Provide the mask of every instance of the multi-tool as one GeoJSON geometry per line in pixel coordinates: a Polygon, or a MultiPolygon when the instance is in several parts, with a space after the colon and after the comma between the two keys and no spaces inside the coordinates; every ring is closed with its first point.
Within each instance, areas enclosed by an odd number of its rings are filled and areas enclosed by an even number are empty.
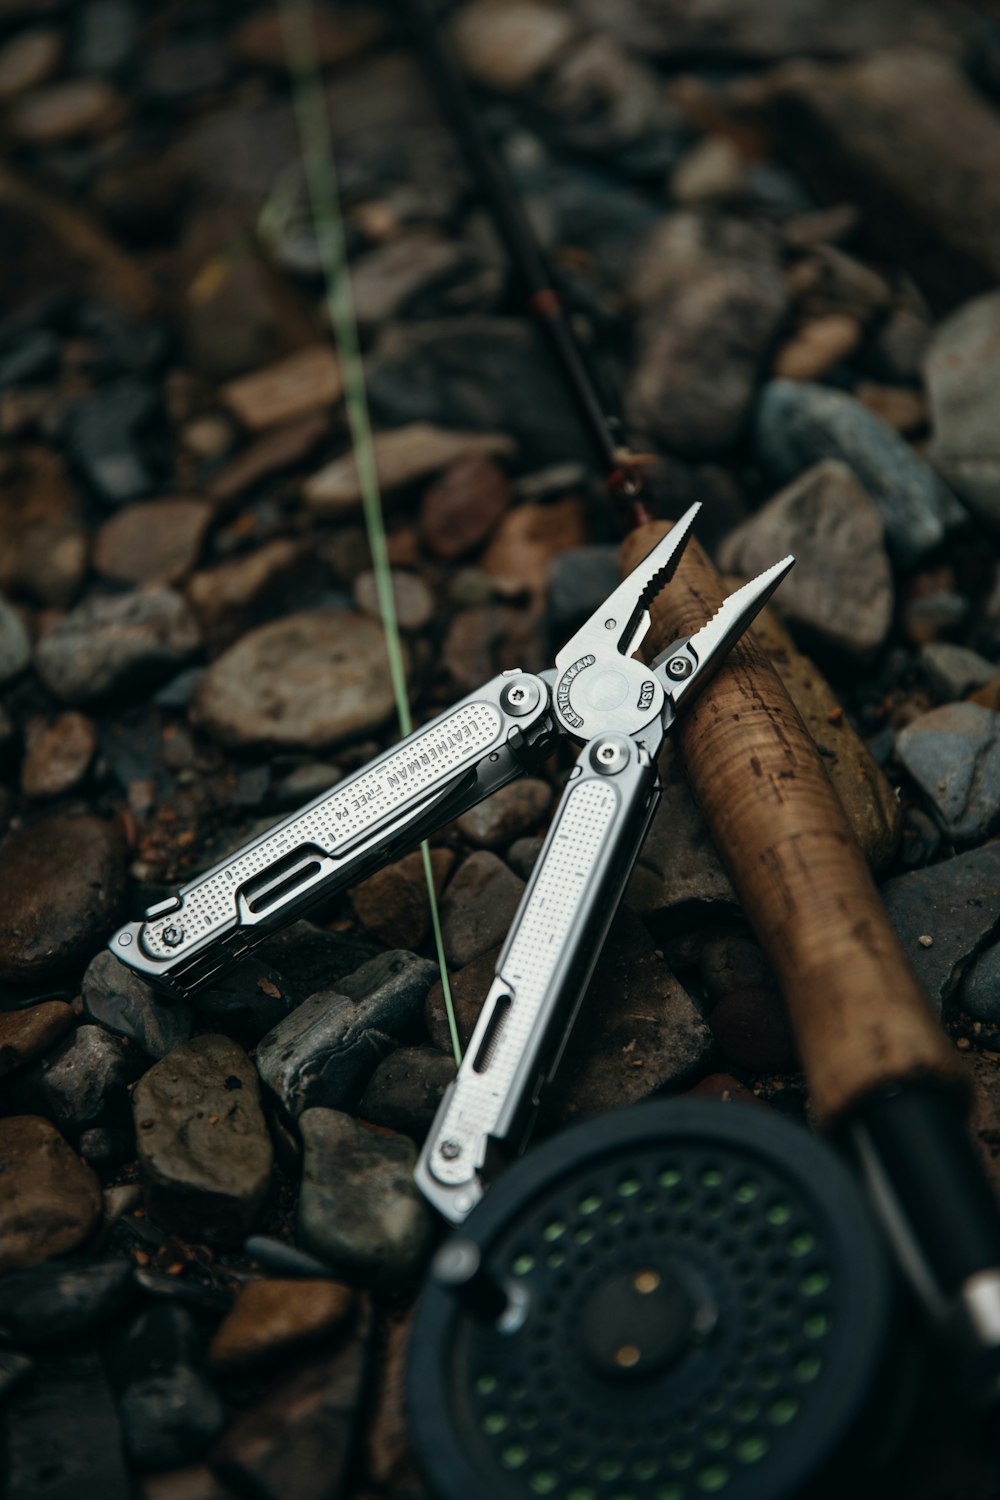
{"type": "Polygon", "coordinates": [[[447,1219],[458,1222],[472,1210],[496,1168],[524,1147],[546,1082],[553,1073],[659,799],[657,755],[675,719],[743,633],[794,562],[789,556],[729,596],[707,624],[645,665],[635,655],[650,625],[648,605],[675,572],[698,511],[696,504],[558,652],[554,668],[537,673],[506,671],[165,900],[112,936],[111,951],[145,978],[181,997],[205,985],[314,903],[360,881],[518,775],[538,769],[562,735],[582,745],[513,922],[466,1055],[441,1105],[417,1166],[422,1191],[447,1219]]]}

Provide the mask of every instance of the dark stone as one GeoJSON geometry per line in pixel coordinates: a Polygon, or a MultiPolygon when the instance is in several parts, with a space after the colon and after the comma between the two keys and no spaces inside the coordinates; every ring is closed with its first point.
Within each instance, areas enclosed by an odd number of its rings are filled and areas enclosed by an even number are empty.
{"type": "Polygon", "coordinates": [[[777,983],[764,955],[756,943],[746,937],[728,934],[708,941],[701,952],[701,973],[710,1007],[708,1021],[718,1046],[730,1061],[753,1072],[791,1071],[798,1066],[793,1033],[777,983]]]}
{"type": "Polygon", "coordinates": [[[105,1258],[89,1261],[50,1263],[16,1272],[0,1278],[0,1329],[6,1337],[19,1344],[30,1347],[73,1337],[99,1325],[124,1305],[133,1289],[131,1262],[118,1258],[105,1258]]]}
{"type": "Polygon", "coordinates": [[[47,687],[62,701],[74,704],[90,703],[120,693],[140,691],[147,693],[151,685],[174,672],[193,655],[201,643],[196,621],[184,597],[170,588],[147,586],[124,595],[93,596],[69,613],[39,642],[35,655],[36,670],[47,687]]]}
{"type": "Polygon", "coordinates": [[[553,557],[549,572],[547,610],[551,640],[557,647],[602,604],[619,583],[618,548],[614,545],[591,545],[569,549],[553,557]]]}
{"type": "Polygon", "coordinates": [[[424,1140],[445,1090],[455,1077],[456,1070],[453,1058],[427,1047],[398,1048],[381,1062],[370,1080],[360,1104],[360,1116],[372,1123],[408,1135],[419,1144],[424,1140]]]}
{"type": "Polygon", "coordinates": [[[897,736],[897,753],[948,834],[959,844],[977,843],[995,829],[1000,818],[1000,715],[973,702],[947,704],[915,719],[897,736]]]}
{"type": "Polygon", "coordinates": [[[18,1270],[54,1256],[71,1253],[85,1242],[101,1218],[102,1202],[99,1180],[46,1119],[35,1116],[19,1116],[0,1120],[0,1241],[0,1272],[18,1270]]]}
{"type": "Polygon", "coordinates": [[[463,835],[472,843],[492,849],[503,848],[519,835],[535,827],[543,820],[552,803],[552,789],[547,782],[535,777],[518,779],[499,789],[459,818],[458,826],[463,835]]]}
{"type": "Polygon", "coordinates": [[[10,1403],[7,1427],[5,1500],[97,1500],[130,1500],[134,1493],[122,1451],[119,1423],[99,1352],[59,1352],[39,1359],[30,1379],[21,1386],[10,1403]]]}
{"type": "Polygon", "coordinates": [[[270,938],[257,949],[255,956],[259,962],[270,965],[280,972],[296,994],[309,995],[322,988],[339,985],[340,981],[357,970],[382,950],[368,940],[329,931],[306,920],[301,920],[270,938]]]}
{"type": "Polygon", "coordinates": [[[121,505],[169,488],[169,475],[159,427],[162,416],[159,397],[154,387],[133,378],[123,377],[107,384],[73,408],[67,419],[65,436],[67,455],[97,498],[111,505],[121,505]]]}
{"type": "Polygon", "coordinates": [[[135,1135],[130,1121],[128,1126],[108,1127],[101,1126],[89,1128],[81,1133],[77,1142],[77,1149],[84,1160],[95,1166],[117,1166],[135,1159],[135,1135]]]}
{"type": "Polygon", "coordinates": [[[468,857],[462,864],[452,879],[441,903],[441,919],[445,948],[449,961],[461,967],[467,964],[506,936],[524,889],[524,883],[494,854],[481,849],[468,857]]]}
{"type": "Polygon", "coordinates": [[[28,1005],[21,1009],[0,1011],[0,1077],[29,1062],[49,1049],[73,1024],[74,1018],[72,1008],[63,1001],[51,1000],[28,1005]]]}
{"type": "Polygon", "coordinates": [[[109,1372],[115,1391],[125,1445],[132,1458],[142,1467],[160,1468],[186,1463],[200,1456],[221,1432],[225,1421],[225,1407],[203,1368],[203,1337],[192,1314],[180,1306],[161,1302],[142,1313],[111,1343],[108,1353],[109,1372]]]}
{"type": "MultiPolygon", "coordinates": [[[[495,968],[502,946],[494,946],[457,970],[449,971],[449,981],[460,1045],[464,1052],[467,1047],[483,1004],[495,976],[495,968]]],[[[424,1010],[425,1025],[435,1046],[442,1052],[452,1056],[452,1044],[441,981],[437,980],[429,990],[424,1010]]]]}
{"type": "Polygon", "coordinates": [[[138,1057],[123,1040],[94,1025],[81,1025],[36,1063],[22,1071],[12,1083],[11,1099],[20,1112],[46,1114],[69,1138],[76,1138],[85,1130],[98,1125],[125,1126],[129,1117],[129,1087],[141,1065],[138,1057]]]}
{"type": "Polygon", "coordinates": [[[1000,946],[994,945],[985,950],[974,960],[962,979],[959,994],[959,1007],[974,1020],[979,1021],[995,1030],[1000,1024],[1000,946]]]}
{"type": "Polygon", "coordinates": [[[110,951],[104,950],[93,959],[82,979],[83,1010],[86,1017],[104,1029],[135,1043],[141,1051],[155,1060],[164,1057],[172,1048],[190,1037],[193,1023],[193,1013],[190,1005],[165,1002],[141,977],[118,961],[110,951]]]}
{"type": "Polygon", "coordinates": [[[51,378],[58,369],[60,351],[59,343],[54,334],[44,329],[34,329],[12,345],[0,351],[0,390],[43,382],[51,378]]]}
{"type": "Polygon", "coordinates": [[[1000,842],[995,842],[924,869],[913,871],[887,882],[880,890],[891,920],[921,984],[938,1014],[955,992],[965,970],[980,951],[992,941],[1000,921],[1000,842]],[[920,937],[931,937],[931,945],[921,944],[920,937]]]}
{"type": "Polygon", "coordinates": [[[206,1023],[232,1037],[245,1047],[252,1048],[296,1006],[297,999],[280,973],[254,957],[243,961],[233,970],[209,989],[197,992],[192,999],[196,1012],[206,1023]]]}
{"type": "Polygon", "coordinates": [[[0,1404],[4,1403],[10,1394],[27,1376],[34,1368],[33,1362],[28,1356],[13,1350],[0,1349],[0,1404]]]}

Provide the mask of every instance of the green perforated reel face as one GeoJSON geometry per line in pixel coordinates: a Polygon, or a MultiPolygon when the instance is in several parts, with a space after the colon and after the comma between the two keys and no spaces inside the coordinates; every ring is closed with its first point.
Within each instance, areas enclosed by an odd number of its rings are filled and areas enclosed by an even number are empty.
{"type": "Polygon", "coordinates": [[[798,1127],[752,1109],[689,1101],[642,1106],[569,1131],[549,1143],[503,1177],[459,1232],[463,1249],[479,1259],[478,1275],[462,1287],[433,1278],[422,1300],[411,1347],[410,1400],[417,1450],[438,1500],[532,1500],[702,1500],[706,1496],[776,1500],[793,1495],[849,1444],[885,1356],[892,1294],[881,1244],[852,1178],[829,1149],[798,1127]]]}

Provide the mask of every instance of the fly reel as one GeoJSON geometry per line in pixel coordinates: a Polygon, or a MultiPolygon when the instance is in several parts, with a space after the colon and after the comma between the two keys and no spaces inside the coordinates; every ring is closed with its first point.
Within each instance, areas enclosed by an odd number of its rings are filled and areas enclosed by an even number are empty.
{"type": "Polygon", "coordinates": [[[436,1258],[410,1343],[409,1404],[418,1455],[437,1500],[705,1500],[786,1500],[854,1447],[889,1348],[894,1296],[886,1255],[858,1186],[831,1149],[796,1125],[753,1109],[688,1100],[646,1104],[576,1127],[549,1142],[503,1175],[436,1258]]]}

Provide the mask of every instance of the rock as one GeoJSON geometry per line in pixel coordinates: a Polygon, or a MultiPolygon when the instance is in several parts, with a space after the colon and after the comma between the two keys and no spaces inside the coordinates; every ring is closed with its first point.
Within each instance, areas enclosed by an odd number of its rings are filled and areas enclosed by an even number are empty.
{"type": "Polygon", "coordinates": [[[506,861],[520,878],[527,881],[533,869],[544,843],[544,835],[540,834],[516,839],[506,852],[506,861]]]}
{"type": "MultiPolygon", "coordinates": [[[[325,7],[316,13],[314,29],[316,64],[325,69],[349,61],[378,41],[384,30],[383,17],[348,6],[338,5],[325,7]]],[[[268,8],[255,11],[239,21],[230,34],[229,41],[236,56],[252,65],[281,73],[287,70],[288,62],[280,16],[268,8]]]]}
{"type": "Polygon", "coordinates": [[[16,1271],[0,1279],[0,1324],[5,1336],[20,1345],[30,1347],[69,1339],[95,1328],[121,1309],[133,1290],[131,1262],[115,1257],[94,1260],[66,1261],[16,1271]]]}
{"type": "Polygon", "coordinates": [[[420,295],[453,280],[469,263],[469,251],[453,238],[444,238],[438,231],[427,228],[413,228],[369,251],[355,260],[352,269],[352,293],[356,318],[361,327],[377,325],[405,313],[406,308],[420,295]]]}
{"type": "Polygon", "coordinates": [[[927,350],[933,332],[926,318],[912,308],[905,306],[893,308],[872,339],[872,354],[875,370],[879,377],[908,386],[915,386],[922,382],[927,350]]]}
{"type": "Polygon", "coordinates": [[[347,1287],[329,1280],[268,1280],[250,1281],[239,1289],[233,1307],[214,1333],[208,1352],[209,1367],[222,1372],[267,1367],[291,1352],[329,1336],[339,1330],[356,1310],[356,1294],[347,1287]]]}
{"type": "Polygon", "coordinates": [[[138,1494],[141,1500],[235,1500],[235,1492],[214,1475],[205,1463],[197,1463],[143,1476],[138,1494]]]}
{"type": "Polygon", "coordinates": [[[189,573],[197,561],[212,518],[211,507],[196,499],[163,499],[127,506],[103,524],[96,538],[93,560],[96,571],[106,578],[119,582],[134,584],[153,582],[174,583],[189,573]]]}
{"type": "MultiPolygon", "coordinates": [[[[423,856],[419,850],[388,866],[353,888],[350,897],[355,916],[372,936],[394,948],[417,949],[430,932],[431,920],[423,856]]],[[[439,895],[454,863],[455,856],[451,850],[440,848],[430,851],[436,894],[439,895]]]]}
{"type": "Polygon", "coordinates": [[[132,1459],[143,1467],[161,1468],[187,1462],[201,1455],[221,1432],[226,1420],[225,1406],[200,1366],[202,1339],[193,1313],[175,1304],[163,1301],[142,1312],[110,1344],[108,1359],[125,1446],[132,1459]]]}
{"type": "Polygon", "coordinates": [[[795,381],[816,381],[842,361],[850,357],[861,341],[862,327],[857,317],[848,313],[832,312],[804,323],[795,334],[779,351],[775,359],[773,373],[776,378],[795,381]]]}
{"type": "Polygon", "coordinates": [[[374,622],[344,609],[328,608],[299,613],[253,630],[211,664],[198,684],[193,712],[200,724],[215,738],[231,749],[254,748],[269,752],[293,749],[324,750],[382,726],[394,712],[395,705],[387,668],[383,632],[374,622]]]}
{"type": "Polygon", "coordinates": [[[1000,819],[1000,715],[973,703],[956,703],[934,709],[911,722],[897,737],[897,754],[950,836],[959,844],[975,843],[990,834],[1000,819]]]}
{"type": "Polygon", "coordinates": [[[456,1070],[453,1058],[428,1047],[398,1048],[379,1064],[366,1089],[360,1104],[360,1116],[373,1124],[410,1136],[419,1146],[426,1136],[445,1090],[454,1079],[456,1070]]]}
{"type": "Polygon", "coordinates": [[[932,426],[931,458],[950,484],[977,515],[992,526],[1000,525],[1000,438],[995,429],[997,383],[1000,379],[1000,292],[992,291],[965,304],[935,329],[926,354],[924,372],[932,426]]]}
{"type": "Polygon", "coordinates": [[[16,140],[23,145],[41,148],[57,146],[73,140],[104,135],[121,123],[125,112],[123,100],[113,86],[103,80],[78,78],[66,80],[33,90],[20,97],[8,113],[8,126],[16,140]]]}
{"type": "Polygon", "coordinates": [[[120,963],[110,951],[104,949],[91,962],[82,979],[83,1010],[86,1017],[100,1027],[132,1042],[149,1057],[158,1060],[191,1036],[194,1013],[189,1005],[159,999],[152,987],[133,971],[120,963]]]}
{"type": "Polygon", "coordinates": [[[0,596],[0,685],[6,684],[21,673],[30,662],[31,648],[27,632],[20,615],[0,596]]]}
{"type": "Polygon", "coordinates": [[[146,381],[123,375],[107,383],[75,405],[66,417],[65,442],[67,457],[97,498],[107,505],[118,506],[141,499],[163,488],[168,478],[160,433],[162,415],[158,393],[146,381]]]}
{"type": "Polygon", "coordinates": [[[0,1350],[0,1401],[6,1401],[10,1394],[34,1370],[34,1361],[27,1356],[8,1349],[0,1350]]]}
{"type": "Polygon", "coordinates": [[[776,981],[760,948],[750,939],[732,933],[708,940],[701,954],[701,973],[710,1007],[708,1021],[719,1048],[731,1062],[752,1072],[785,1072],[798,1068],[794,1036],[776,981]]]}
{"type": "Polygon", "coordinates": [[[424,493],[420,511],[421,542],[435,555],[448,561],[467,555],[485,542],[512,504],[513,494],[509,480],[503,470],[487,456],[461,459],[450,466],[438,482],[424,493]]]}
{"type": "Polygon", "coordinates": [[[992,1029],[1000,1027],[1000,947],[994,944],[972,959],[963,976],[958,994],[959,1008],[970,1017],[992,1029]]]}
{"type": "Polygon", "coordinates": [[[777,603],[780,612],[824,643],[862,660],[881,648],[892,623],[894,600],[892,570],[883,545],[884,525],[876,504],[844,463],[828,459],[807,470],[726,538],[718,553],[721,568],[750,578],[761,572],[777,558],[791,551],[797,563],[783,584],[777,603]]]}
{"type": "Polygon", "coordinates": [[[0,50],[0,100],[3,104],[47,81],[59,66],[63,51],[63,36],[57,29],[39,26],[16,33],[0,50]]]}
{"type": "Polygon", "coordinates": [[[386,1492],[403,1500],[421,1500],[420,1481],[412,1473],[414,1467],[407,1395],[408,1373],[410,1369],[410,1338],[414,1319],[412,1311],[388,1317],[380,1330],[382,1343],[378,1388],[366,1436],[365,1449],[366,1471],[375,1483],[386,1488],[386,1492]]]}
{"type": "Polygon", "coordinates": [[[294,995],[310,995],[325,986],[336,985],[340,993],[346,993],[342,982],[379,954],[376,946],[363,938],[330,931],[305,920],[301,920],[266,940],[256,951],[257,962],[273,964],[284,978],[285,983],[294,995]]]}
{"type": "Polygon", "coordinates": [[[854,396],[880,420],[904,435],[915,435],[926,427],[928,418],[927,405],[922,393],[903,386],[891,386],[862,381],[854,388],[854,396]]]}
{"type": "Polygon", "coordinates": [[[89,543],[77,498],[60,460],[51,451],[38,449],[22,472],[22,482],[6,493],[0,514],[0,586],[14,594],[57,609],[67,609],[77,597],[87,571],[89,543]]]}
{"type": "Polygon", "coordinates": [[[139,1163],[151,1215],[188,1238],[215,1243],[240,1243],[253,1225],[269,1187],[273,1153],[261,1107],[256,1073],[245,1053],[227,1037],[208,1034],[179,1045],[142,1077],[132,1093],[139,1163]]]}
{"type": "Polygon", "coordinates": [[[628,906],[654,924],[657,930],[672,931],[675,920],[690,919],[692,908],[705,907],[721,912],[737,906],[736,896],[721,864],[705,824],[693,802],[672,747],[666,745],[659,761],[663,794],[649,832],[640,850],[625,893],[628,906]]]}
{"type": "Polygon", "coordinates": [[[516,836],[534,828],[546,815],[552,803],[552,790],[548,783],[536,778],[523,778],[502,787],[457,819],[457,827],[470,842],[491,849],[500,849],[511,843],[516,836]]]}
{"type": "Polygon", "coordinates": [[[525,886],[495,854],[482,850],[471,854],[461,865],[449,885],[441,904],[441,920],[445,949],[449,963],[462,967],[506,937],[525,886]]]}
{"type": "Polygon", "coordinates": [[[548,573],[547,614],[551,640],[561,646],[572,631],[580,626],[604,601],[620,581],[617,560],[618,548],[613,544],[576,547],[557,554],[551,561],[548,573]]]}
{"type": "Polygon", "coordinates": [[[302,417],[339,401],[344,389],[339,363],[331,348],[325,344],[315,344],[300,350],[271,365],[231,381],[223,387],[221,394],[225,404],[246,427],[255,432],[302,417]]]}
{"type": "Polygon", "coordinates": [[[975,956],[991,942],[996,934],[1000,904],[1000,843],[994,843],[896,878],[881,886],[881,894],[893,924],[921,984],[938,1013],[955,992],[963,974],[975,956]],[[932,938],[930,947],[920,942],[922,936],[932,938]]]}
{"type": "Polygon", "coordinates": [[[32,1115],[0,1118],[0,1237],[0,1272],[15,1271],[52,1257],[71,1253],[88,1239],[101,1218],[102,1200],[99,1181],[48,1121],[32,1115]]]}
{"type": "Polygon", "coordinates": [[[58,374],[60,358],[59,342],[53,334],[43,329],[34,329],[11,341],[0,356],[0,391],[45,384],[58,374]]]}
{"type": "Polygon", "coordinates": [[[42,718],[34,718],[27,724],[25,753],[21,769],[21,788],[28,799],[37,800],[59,796],[78,787],[86,778],[97,750],[97,732],[92,720],[77,712],[68,711],[50,722],[42,718]]]}
{"type": "Polygon", "coordinates": [[[736,1103],[764,1108],[768,1107],[755,1094],[729,1073],[712,1073],[686,1092],[686,1097],[711,1098],[727,1104],[736,1103]]]}
{"type": "Polygon", "coordinates": [[[662,88],[659,76],[639,58],[616,44],[605,32],[582,36],[568,52],[560,56],[545,83],[545,103],[562,137],[577,151],[600,156],[616,155],[625,171],[636,170],[639,176],[671,167],[691,131],[686,120],[662,88]]]}
{"type": "Polygon", "coordinates": [[[670,187],[673,201],[681,205],[696,205],[713,200],[722,200],[739,196],[745,187],[746,161],[732,138],[722,135],[709,135],[702,138],[682,156],[672,174],[670,187]]]}
{"type": "MultiPolygon", "coordinates": [[[[496,945],[461,968],[450,970],[449,981],[460,1045],[463,1053],[467,1047],[485,999],[494,979],[496,965],[501,949],[501,945],[496,945]]],[[[442,986],[439,979],[428,992],[424,1010],[424,1017],[427,1030],[436,1048],[451,1057],[454,1051],[446,1011],[442,986]]]]}
{"type": "Polygon", "coordinates": [[[322,412],[308,415],[294,422],[269,429],[243,449],[214,474],[207,487],[209,495],[214,502],[225,504],[255,489],[267,479],[304,462],[323,439],[328,435],[330,424],[327,414],[322,412]]]}
{"type": "Polygon", "coordinates": [[[962,507],[939,478],[896,433],[848,395],[823,386],[774,380],[765,388],[757,410],[756,441],[758,456],[773,479],[784,484],[821,459],[838,459],[850,467],[883,514],[888,550],[898,566],[909,569],[966,520],[962,507]]]}
{"type": "MultiPolygon", "coordinates": [[[[397,620],[401,629],[422,630],[433,617],[435,610],[434,597],[424,580],[417,574],[394,569],[389,572],[397,620]]],[[[353,591],[354,602],[361,612],[380,621],[382,617],[377,591],[376,574],[367,570],[356,579],[353,591]]]]}
{"type": "Polygon", "coordinates": [[[73,1024],[73,1012],[71,1007],[63,1001],[54,1000],[40,1002],[15,1011],[0,1011],[0,1078],[40,1056],[56,1043],[73,1024]]]}
{"type": "Polygon", "coordinates": [[[376,1134],[347,1115],[331,1109],[307,1109],[298,1120],[305,1151],[298,1214],[298,1239],[303,1247],[343,1273],[389,1283],[410,1279],[419,1269],[430,1246],[433,1220],[412,1179],[418,1153],[412,1142],[400,1135],[376,1134]]]}
{"type": "Polygon", "coordinates": [[[578,34],[578,22],[564,10],[530,0],[474,0],[458,13],[450,29],[453,41],[463,66],[476,81],[499,92],[516,92],[526,88],[552,67],[578,34]]]}
{"type": "Polygon", "coordinates": [[[505,515],[481,560],[484,571],[512,589],[527,591],[539,607],[544,599],[553,560],[568,549],[579,548],[586,539],[586,523],[583,504],[575,496],[543,505],[528,501],[518,506],[505,515]]]}
{"type": "Polygon", "coordinates": [[[275,602],[294,578],[303,560],[303,550],[298,542],[290,538],[278,538],[251,552],[196,573],[187,584],[187,597],[197,616],[204,639],[211,650],[218,651],[231,644],[260,620],[260,614],[275,602]]]}
{"type": "Polygon", "coordinates": [[[278,806],[295,810],[330,789],[343,779],[343,773],[339,767],[329,762],[315,761],[297,767],[289,773],[273,791],[278,806]]]}
{"type": "Polygon", "coordinates": [[[199,647],[199,635],[195,620],[182,596],[167,588],[150,586],[125,595],[90,598],[63,618],[37,645],[35,655],[36,668],[44,684],[62,701],[81,705],[150,686],[185,664],[199,647]]]}
{"type": "Polygon", "coordinates": [[[122,1125],[127,1122],[129,1110],[128,1087],[135,1073],[134,1061],[123,1041],[95,1025],[80,1025],[38,1061],[18,1075],[12,1084],[11,1093],[17,1107],[25,1113],[44,1113],[67,1135],[75,1138],[90,1127],[122,1125]]]}
{"type": "Polygon", "coordinates": [[[223,1031],[245,1047],[252,1047],[293,1009],[297,1002],[295,991],[278,972],[255,956],[243,960],[210,988],[199,990],[192,998],[192,1003],[201,1021],[213,1030],[223,1031]]]}
{"type": "Polygon", "coordinates": [[[972,650],[949,642],[931,642],[922,646],[920,653],[921,667],[938,700],[947,702],[966,697],[975,690],[982,688],[996,678],[996,666],[972,650]]]}
{"type": "MultiPolygon", "coordinates": [[[[380,490],[384,496],[436,473],[462,460],[511,454],[515,448],[512,440],[499,432],[460,432],[436,427],[426,422],[415,422],[373,435],[373,444],[380,490]]],[[[303,487],[303,497],[310,510],[321,516],[346,517],[361,509],[361,490],[353,452],[334,460],[308,479],[303,487]]]]}
{"type": "Polygon", "coordinates": [[[65,1500],[78,1496],[100,1496],[102,1500],[130,1500],[134,1492],[122,1449],[120,1429],[99,1351],[63,1348],[36,1359],[32,1377],[11,1399],[7,1423],[7,1451],[5,1455],[5,1500],[65,1500]]]}
{"type": "Polygon", "coordinates": [[[403,951],[382,954],[339,982],[337,990],[323,990],[311,996],[263,1038],[257,1050],[257,1066],[262,1080],[293,1118],[312,1107],[354,1108],[378,1062],[401,1040],[412,1039],[418,1031],[423,1002],[437,972],[435,964],[403,951]]]}
{"type": "Polygon", "coordinates": [[[0,978],[24,984],[66,969],[86,957],[112,928],[120,915],[124,884],[124,842],[116,825],[89,816],[53,815],[18,829],[0,847],[0,978]]]}

